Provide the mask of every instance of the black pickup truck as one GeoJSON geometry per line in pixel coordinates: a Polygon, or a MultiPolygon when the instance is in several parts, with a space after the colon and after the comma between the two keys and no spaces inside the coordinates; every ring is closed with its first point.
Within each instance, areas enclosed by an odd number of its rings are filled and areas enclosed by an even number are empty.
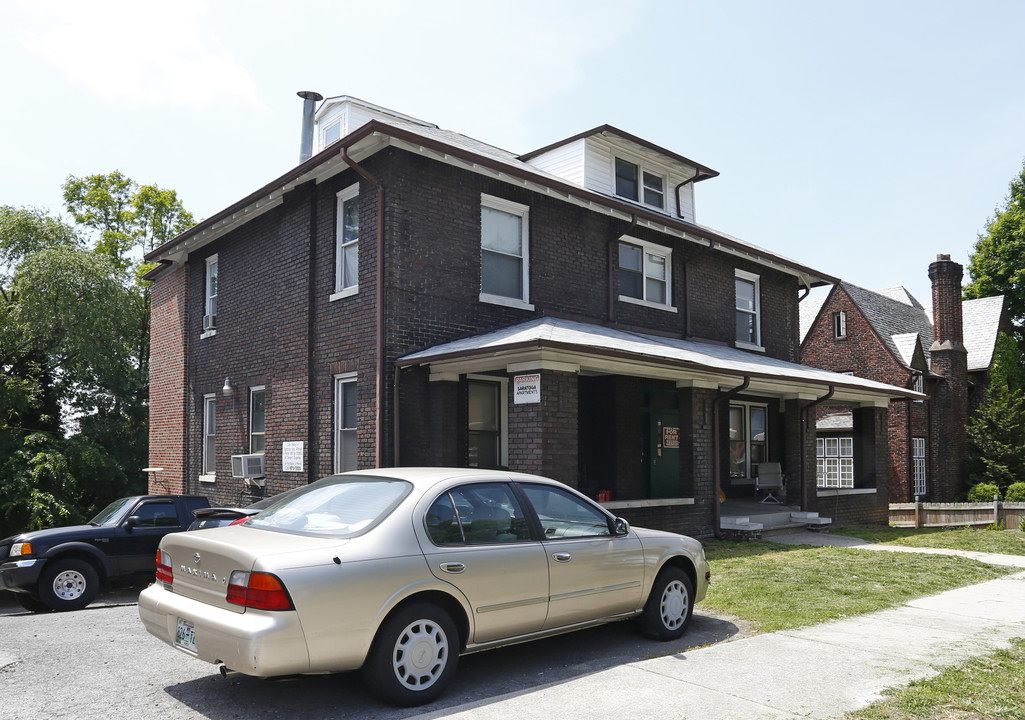
{"type": "Polygon", "coordinates": [[[19,534],[0,541],[0,589],[12,591],[24,609],[36,612],[76,610],[89,605],[100,589],[146,581],[155,575],[155,557],[160,540],[167,534],[186,530],[194,518],[191,511],[210,506],[206,498],[197,496],[146,495],[122,498],[111,503],[86,525],[52,528],[19,534]]]}

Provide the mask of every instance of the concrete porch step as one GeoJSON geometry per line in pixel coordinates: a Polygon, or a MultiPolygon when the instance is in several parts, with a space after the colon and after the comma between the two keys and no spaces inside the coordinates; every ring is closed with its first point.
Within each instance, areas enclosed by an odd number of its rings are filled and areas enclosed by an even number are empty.
{"type": "Polygon", "coordinates": [[[720,528],[726,530],[741,530],[760,531],[763,527],[763,523],[756,522],[752,523],[749,516],[724,516],[720,518],[720,528]]]}
{"type": "Polygon", "coordinates": [[[832,520],[831,518],[820,517],[817,512],[791,512],[791,520],[796,523],[802,523],[810,525],[826,525],[831,524],[832,520]]]}

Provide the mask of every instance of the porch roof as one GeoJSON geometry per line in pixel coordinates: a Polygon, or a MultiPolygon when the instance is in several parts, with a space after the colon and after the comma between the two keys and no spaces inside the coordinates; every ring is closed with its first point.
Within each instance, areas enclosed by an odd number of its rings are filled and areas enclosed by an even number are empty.
{"type": "Polygon", "coordinates": [[[461,374],[500,371],[515,373],[543,369],[562,370],[587,375],[617,374],[676,381],[678,387],[697,387],[728,390],[742,384],[746,377],[751,381],[744,394],[776,396],[786,399],[816,400],[834,389],[830,402],[884,407],[895,397],[926,398],[924,394],[862,378],[835,373],[716,344],[651,335],[558,318],[542,317],[498,330],[437,345],[405,356],[398,360],[399,367],[429,366],[432,380],[456,380],[461,374]]]}

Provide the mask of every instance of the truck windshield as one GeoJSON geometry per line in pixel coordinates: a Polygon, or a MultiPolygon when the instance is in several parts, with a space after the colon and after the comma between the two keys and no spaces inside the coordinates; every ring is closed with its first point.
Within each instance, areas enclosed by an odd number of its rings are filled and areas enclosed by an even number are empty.
{"type": "Polygon", "coordinates": [[[91,525],[109,527],[115,526],[123,516],[126,511],[135,503],[136,499],[131,497],[116,500],[111,503],[93,518],[89,523],[91,525]]]}

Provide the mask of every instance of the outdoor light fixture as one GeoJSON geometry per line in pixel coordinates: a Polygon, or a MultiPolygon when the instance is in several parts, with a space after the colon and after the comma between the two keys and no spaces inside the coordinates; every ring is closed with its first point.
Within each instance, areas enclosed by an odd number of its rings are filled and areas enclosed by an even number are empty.
{"type": "Polygon", "coordinates": [[[234,394],[234,388],[231,383],[229,378],[226,376],[222,390],[222,394],[227,397],[234,394]]]}

